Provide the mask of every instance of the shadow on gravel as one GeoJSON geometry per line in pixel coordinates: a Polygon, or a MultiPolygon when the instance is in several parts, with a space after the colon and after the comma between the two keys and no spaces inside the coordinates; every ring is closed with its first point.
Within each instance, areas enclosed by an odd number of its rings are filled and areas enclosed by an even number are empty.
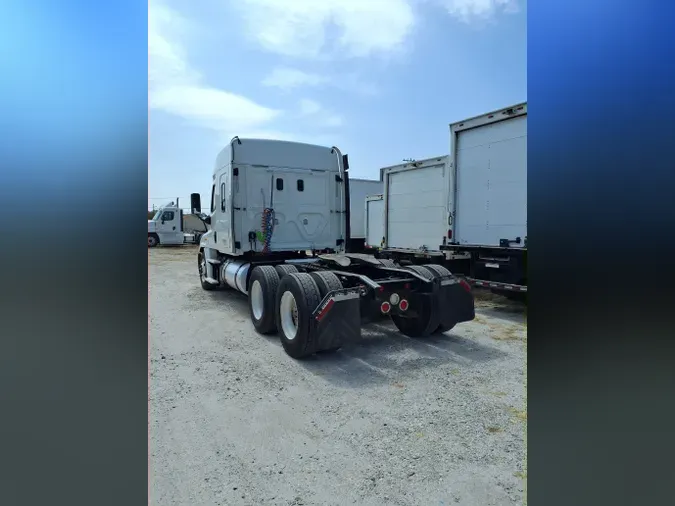
{"type": "MultiPolygon", "coordinates": [[[[384,319],[362,326],[362,341],[346,345],[335,353],[320,353],[296,362],[311,373],[321,377],[332,383],[353,388],[360,388],[372,385],[385,384],[417,376],[418,371],[450,364],[462,367],[478,364],[501,358],[506,354],[500,350],[461,336],[452,331],[417,339],[409,338],[400,333],[389,319],[384,319]]],[[[237,312],[242,319],[249,319],[247,298],[231,289],[219,289],[208,294],[220,304],[225,304],[237,312]]],[[[257,335],[275,346],[281,347],[278,334],[265,335],[257,335]]]]}
{"type": "Polygon", "coordinates": [[[362,327],[362,342],[348,345],[333,354],[321,353],[299,362],[307,370],[333,383],[354,388],[359,388],[401,380],[416,376],[418,371],[448,364],[455,364],[461,367],[497,359],[506,354],[501,351],[451,333],[433,335],[426,338],[414,339],[404,336],[389,322],[378,322],[362,327]]]}

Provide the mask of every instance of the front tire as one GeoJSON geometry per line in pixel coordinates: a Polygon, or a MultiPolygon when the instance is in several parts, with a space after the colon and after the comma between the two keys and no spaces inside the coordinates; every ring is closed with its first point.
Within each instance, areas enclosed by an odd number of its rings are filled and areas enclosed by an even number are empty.
{"type": "Polygon", "coordinates": [[[208,291],[216,290],[217,286],[206,281],[206,272],[207,274],[206,266],[206,262],[204,254],[201,251],[198,255],[198,269],[201,287],[205,290],[208,291]]]}
{"type": "Polygon", "coordinates": [[[156,234],[152,233],[148,235],[148,247],[151,248],[155,247],[160,243],[159,238],[156,234]]]}
{"type": "Polygon", "coordinates": [[[316,350],[316,344],[313,340],[311,334],[310,320],[313,312],[321,301],[320,291],[314,279],[308,273],[292,273],[282,277],[277,294],[276,315],[276,323],[279,330],[281,342],[287,354],[293,358],[298,359],[312,355],[316,350]]]}
{"type": "Polygon", "coordinates": [[[269,334],[275,332],[277,329],[275,318],[276,295],[279,285],[279,276],[276,270],[271,266],[258,266],[254,268],[249,281],[248,295],[249,311],[251,320],[257,332],[261,334],[269,334]]]}

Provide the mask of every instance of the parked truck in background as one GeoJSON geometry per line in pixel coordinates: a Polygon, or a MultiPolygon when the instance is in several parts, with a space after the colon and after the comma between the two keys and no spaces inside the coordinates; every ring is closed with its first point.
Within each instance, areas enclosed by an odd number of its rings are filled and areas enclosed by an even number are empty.
{"type": "Polygon", "coordinates": [[[517,105],[450,124],[450,155],[384,168],[385,241],[381,256],[405,263],[440,262],[454,273],[464,275],[471,283],[511,296],[527,293],[527,103],[517,105]]]}
{"type": "Polygon", "coordinates": [[[378,194],[382,194],[384,185],[382,181],[378,180],[357,179],[350,179],[349,185],[350,189],[350,243],[347,249],[352,252],[359,252],[364,251],[366,244],[366,231],[365,202],[368,195],[378,194]]]}
{"type": "Polygon", "coordinates": [[[155,213],[152,219],[148,220],[148,247],[154,247],[158,245],[167,245],[198,244],[201,237],[208,229],[203,217],[193,213],[185,215],[179,205],[179,198],[175,203],[171,202],[160,207],[155,213]]]}
{"type": "Polygon", "coordinates": [[[365,248],[368,250],[377,250],[383,246],[384,242],[384,226],[385,222],[384,213],[384,194],[368,195],[365,200],[365,248]]]}
{"type": "MultiPolygon", "coordinates": [[[[204,291],[228,287],[247,296],[250,317],[254,327],[261,334],[278,332],[284,349],[289,356],[299,359],[320,351],[331,351],[361,337],[361,323],[379,315],[388,315],[400,332],[411,337],[422,337],[474,318],[474,304],[470,285],[436,264],[401,267],[388,260],[365,254],[349,252],[350,226],[350,187],[348,158],[336,148],[273,140],[235,138],[217,156],[213,175],[209,215],[206,220],[211,229],[200,240],[197,261],[199,280],[204,291]]],[[[192,208],[201,213],[200,195],[192,194],[192,208]]]]}

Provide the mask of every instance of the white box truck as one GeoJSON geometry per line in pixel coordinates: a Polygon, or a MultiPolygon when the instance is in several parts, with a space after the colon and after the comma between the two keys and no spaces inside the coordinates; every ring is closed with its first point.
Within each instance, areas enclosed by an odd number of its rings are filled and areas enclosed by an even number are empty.
{"type": "Polygon", "coordinates": [[[450,156],[414,162],[384,169],[385,195],[385,241],[384,256],[401,262],[414,262],[443,258],[442,263],[454,273],[462,274],[474,284],[509,294],[527,292],[527,103],[517,105],[450,124],[450,156]]]}
{"type": "Polygon", "coordinates": [[[363,251],[365,249],[366,237],[366,231],[365,204],[367,196],[377,194],[382,194],[384,185],[382,181],[378,180],[356,179],[349,180],[350,192],[350,239],[349,250],[353,252],[363,251]]]}
{"type": "MultiPolygon", "coordinates": [[[[278,332],[285,352],[293,358],[302,358],[320,351],[331,351],[361,337],[361,322],[383,315],[389,316],[400,332],[411,337],[423,337],[474,318],[474,301],[469,283],[456,277],[439,265],[398,267],[390,260],[380,260],[372,255],[349,252],[350,201],[348,159],[338,148],[283,141],[235,138],[218,154],[214,168],[209,216],[205,219],[211,229],[202,236],[198,249],[197,264],[201,287],[208,291],[228,287],[247,296],[250,317],[254,327],[261,334],[278,332]]],[[[201,213],[200,195],[196,193],[191,196],[194,212],[201,213]]]]}
{"type": "Polygon", "coordinates": [[[365,198],[365,245],[366,249],[378,249],[383,247],[384,243],[384,227],[385,223],[384,212],[384,197],[382,193],[377,195],[370,195],[365,198]]]}

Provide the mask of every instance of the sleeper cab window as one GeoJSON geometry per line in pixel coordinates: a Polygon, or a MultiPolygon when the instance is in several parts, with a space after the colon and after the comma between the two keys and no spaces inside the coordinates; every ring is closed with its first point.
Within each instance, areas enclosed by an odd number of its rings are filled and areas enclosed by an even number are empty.
{"type": "Polygon", "coordinates": [[[304,191],[304,182],[302,179],[298,179],[297,182],[297,191],[301,192],[304,191]]]}
{"type": "Polygon", "coordinates": [[[283,179],[281,178],[277,178],[276,181],[276,188],[278,191],[282,191],[283,189],[283,179]]]}

